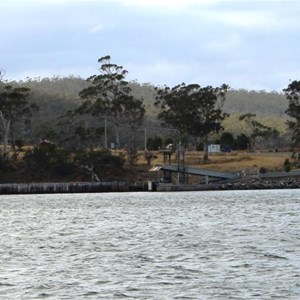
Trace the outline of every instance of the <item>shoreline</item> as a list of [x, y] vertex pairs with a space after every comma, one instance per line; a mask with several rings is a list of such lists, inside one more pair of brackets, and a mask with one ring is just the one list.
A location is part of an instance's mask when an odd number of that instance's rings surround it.
[[300, 188], [300, 176], [294, 177], [277, 178], [246, 178], [220, 182], [216, 183], [192, 185], [182, 185], [167, 183], [161, 183], [150, 181], [138, 184], [132, 185], [127, 184], [123, 181], [103, 182], [75, 182], [53, 183], [10, 183], [0, 184], [0, 195], [19, 194], [47, 194], [70, 193], [97, 193], [120, 192], [147, 192], [190, 191], [210, 191], [233, 190], [257, 190], [280, 189], [296, 189]]
[[184, 185], [158, 184], [156, 190], [159, 191], [207, 191], [244, 190], [260, 190], [283, 189], [296, 189], [300, 188], [300, 178], [287, 178], [280, 180], [269, 180], [258, 178], [260, 179], [255, 179], [251, 179], [234, 181], [215, 183], [210, 184], [192, 185]]

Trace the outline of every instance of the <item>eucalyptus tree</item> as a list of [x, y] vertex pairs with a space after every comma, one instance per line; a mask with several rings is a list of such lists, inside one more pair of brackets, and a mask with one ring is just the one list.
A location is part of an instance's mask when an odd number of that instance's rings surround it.
[[142, 125], [145, 113], [145, 107], [142, 99], [137, 99], [132, 96], [125, 95], [120, 102], [122, 108], [123, 114], [123, 118], [125, 125], [128, 125], [131, 133], [131, 138], [128, 149], [129, 162], [132, 166], [137, 158], [137, 152], [136, 137], [137, 131], [140, 127]]
[[23, 87], [6, 84], [0, 87], [0, 118], [2, 122], [3, 134], [4, 154], [7, 159], [8, 153], [8, 146], [9, 138], [13, 150], [15, 151], [15, 141], [16, 125], [22, 123], [29, 122], [29, 118], [32, 112], [38, 109], [37, 105], [27, 101], [30, 89]]
[[100, 74], [89, 77], [88, 81], [91, 85], [80, 92], [79, 95], [84, 101], [75, 112], [82, 114], [87, 113], [99, 117], [112, 123], [115, 129], [116, 143], [116, 147], [119, 147], [120, 143], [119, 129], [124, 117], [124, 107], [123, 103], [124, 97], [128, 97], [131, 90], [125, 78], [128, 72], [121, 66], [111, 63], [111, 58], [109, 55], [101, 57], [98, 61], [101, 65], [99, 70]]
[[275, 137], [280, 133], [275, 129], [265, 125], [256, 120], [256, 114], [249, 113], [245, 113], [247, 114], [244, 114], [239, 117], [239, 121], [244, 121], [247, 125], [249, 132], [248, 136], [249, 134], [250, 145], [252, 149], [256, 147], [259, 138], [267, 138], [272, 136]]
[[104, 56], [97, 61], [101, 64], [99, 71], [100, 71], [100, 75], [95, 75], [88, 78], [88, 82], [90, 82], [90, 86], [82, 90], [79, 94], [84, 101], [75, 111], [75, 113], [82, 114], [88, 114], [99, 117], [105, 120], [105, 126], [104, 133], [106, 137], [106, 120], [114, 126], [116, 139], [116, 148], [120, 147], [120, 137], [119, 133], [121, 125], [124, 127], [129, 126], [131, 134], [131, 138], [128, 144], [128, 149], [129, 161], [132, 166], [136, 156], [136, 133], [143, 121], [145, 110], [142, 98], [138, 99], [131, 94], [131, 89], [128, 82], [125, 79], [128, 72], [121, 66], [111, 63], [111, 56]]
[[75, 151], [89, 148], [91, 149], [99, 146], [99, 142], [104, 133], [104, 128], [98, 125], [98, 118], [88, 115], [79, 115], [73, 111], [69, 109], [63, 116], [59, 117], [58, 126], [59, 126], [58, 139], [59, 143], [69, 150]]
[[219, 132], [222, 128], [222, 121], [226, 118], [227, 114], [222, 111], [222, 108], [226, 99], [226, 93], [230, 87], [224, 84], [219, 87], [214, 87], [210, 86], [202, 87], [197, 84], [186, 85], [183, 83], [172, 88], [166, 87], [162, 89], [157, 89], [157, 100], [155, 105], [160, 107], [161, 110], [158, 115], [158, 118], [164, 121], [165, 123], [178, 130], [181, 135], [187, 134], [192, 136], [197, 139], [200, 138], [204, 145], [204, 154], [203, 159], [208, 161], [208, 144], [211, 134]]
[[293, 119], [287, 121], [287, 124], [293, 134], [293, 139], [296, 143], [300, 141], [300, 81], [294, 81], [289, 84], [287, 88], [283, 89], [287, 98], [288, 102], [288, 109], [286, 110], [286, 114], [290, 117]]

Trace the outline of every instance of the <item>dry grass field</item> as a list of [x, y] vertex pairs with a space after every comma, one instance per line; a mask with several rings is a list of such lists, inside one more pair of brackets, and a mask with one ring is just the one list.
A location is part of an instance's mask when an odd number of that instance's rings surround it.
[[[293, 161], [291, 158], [292, 153], [288, 152], [277, 152], [279, 153], [271, 152], [253, 153], [237, 152], [226, 154], [222, 153], [218, 154], [210, 154], [208, 162], [202, 162], [203, 152], [190, 151], [186, 151], [185, 154], [185, 165], [190, 166], [220, 171], [229, 172], [237, 172], [243, 170], [247, 170], [253, 168], [263, 168], [269, 171], [280, 171], [284, 169], [284, 161], [288, 158], [291, 162]], [[163, 157], [161, 153], [156, 153], [157, 158], [152, 161], [152, 165], [158, 165], [163, 163]], [[174, 154], [171, 159], [171, 164], [177, 164], [177, 159]], [[142, 156], [140, 156], [140, 164], [145, 163], [145, 161], [143, 162]]]
[[[199, 151], [185, 151], [185, 163], [187, 166], [191, 166], [219, 171], [236, 172], [253, 168], [255, 167], [260, 168], [264, 168], [268, 171], [280, 171], [284, 169], [284, 161], [288, 158], [292, 163], [293, 161], [291, 152], [248, 152], [250, 153], [240, 152], [224, 153], [210, 154], [208, 163], [202, 160], [203, 152]], [[147, 163], [144, 157], [144, 152], [139, 150], [139, 158], [137, 162], [137, 167], [147, 170]], [[158, 151], [154, 152], [156, 158], [151, 162], [151, 166], [163, 164], [163, 155]], [[174, 153], [171, 158], [171, 164], [177, 164], [177, 158]], [[115, 150], [112, 151], [115, 156], [125, 152], [122, 150]], [[18, 159], [22, 159], [24, 152], [20, 152]], [[27, 150], [31, 148], [31, 146], [25, 146], [22, 150]]]

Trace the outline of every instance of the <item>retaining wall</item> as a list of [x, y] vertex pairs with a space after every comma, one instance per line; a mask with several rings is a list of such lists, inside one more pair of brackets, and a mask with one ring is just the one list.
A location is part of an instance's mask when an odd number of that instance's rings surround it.
[[14, 183], [0, 184], [0, 194], [28, 194], [51, 193], [74, 193], [97, 192], [114, 192], [127, 191], [129, 186], [126, 186], [125, 182], [116, 182], [79, 182], [57, 183]]

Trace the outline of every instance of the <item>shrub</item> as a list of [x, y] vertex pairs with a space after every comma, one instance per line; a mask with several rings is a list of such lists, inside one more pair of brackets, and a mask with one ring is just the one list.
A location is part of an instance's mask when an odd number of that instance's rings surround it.
[[123, 154], [119, 154], [118, 156], [112, 155], [111, 151], [107, 149], [102, 149], [95, 151], [91, 150], [85, 151], [81, 151], [76, 153], [74, 159], [74, 163], [78, 166], [85, 166], [89, 168], [93, 168], [93, 170], [98, 174], [102, 174], [106, 172], [104, 171], [115, 169], [119, 169], [123, 167], [125, 162], [125, 159]]
[[35, 147], [32, 149], [25, 152], [23, 160], [24, 160], [27, 170], [31, 174], [33, 178], [43, 175], [47, 176], [48, 175], [60, 177], [65, 176], [70, 174], [74, 171], [74, 167], [72, 162], [70, 158], [70, 153], [66, 150], [62, 148], [59, 148], [52, 144], [51, 145]]
[[265, 167], [261, 167], [259, 170], [259, 173], [262, 174], [263, 174], [267, 173], [267, 169]]
[[291, 164], [289, 160], [290, 159], [285, 159], [284, 164], [284, 169], [286, 172], [290, 172], [291, 170]]

